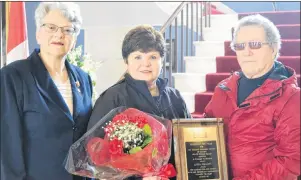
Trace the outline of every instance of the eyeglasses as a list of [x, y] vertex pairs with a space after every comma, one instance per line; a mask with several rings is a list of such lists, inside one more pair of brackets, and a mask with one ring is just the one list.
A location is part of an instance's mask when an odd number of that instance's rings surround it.
[[264, 45], [270, 44], [266, 42], [250, 41], [252, 42], [242, 43], [236, 43], [233, 45], [233, 49], [236, 51], [240, 51], [245, 49], [246, 45], [247, 43], [249, 47], [249, 48], [254, 50], [255, 49], [259, 49]]
[[42, 24], [41, 27], [45, 27], [45, 30], [49, 33], [55, 33], [59, 30], [57, 29], [62, 29], [62, 32], [66, 35], [71, 35], [75, 34], [76, 31], [75, 28], [66, 26], [62, 27], [58, 27], [58, 26], [53, 24], [45, 23], [46, 24]]

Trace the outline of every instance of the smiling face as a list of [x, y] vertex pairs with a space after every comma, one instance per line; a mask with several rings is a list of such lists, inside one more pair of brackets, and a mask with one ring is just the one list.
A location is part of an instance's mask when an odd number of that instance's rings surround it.
[[[271, 69], [273, 65], [275, 56], [277, 51], [272, 48], [266, 43], [266, 39], [265, 32], [263, 27], [257, 26], [244, 26], [246, 27], [241, 27], [237, 34], [235, 44], [241, 49], [236, 51], [237, 58], [240, 66], [244, 74], [249, 78], [255, 78], [260, 77], [267, 73]], [[262, 45], [258, 49], [258, 43]], [[244, 44], [244, 48], [241, 48], [241, 44]], [[251, 48], [249, 43], [249, 42], [251, 42]]]
[[156, 81], [159, 76], [162, 66], [162, 62], [160, 54], [158, 51], [151, 51], [146, 53], [138, 51], [133, 51], [135, 52], [130, 53], [127, 60], [127, 64], [126, 64], [128, 72], [134, 79], [139, 80], [143, 80], [147, 82], [149, 84], [151, 84]]
[[[74, 46], [76, 41], [76, 37], [74, 33], [70, 33], [67, 31], [73, 29], [73, 26], [71, 22], [66, 18], [65, 18], [59, 10], [52, 10], [44, 17], [42, 21], [43, 26], [39, 27], [36, 33], [36, 37], [37, 41], [40, 46], [40, 48], [41, 52], [52, 56], [58, 57], [60, 58], [65, 56]], [[52, 29], [56, 27], [65, 27], [63, 28], [58, 28], [56, 32], [52, 31], [54, 30]]]

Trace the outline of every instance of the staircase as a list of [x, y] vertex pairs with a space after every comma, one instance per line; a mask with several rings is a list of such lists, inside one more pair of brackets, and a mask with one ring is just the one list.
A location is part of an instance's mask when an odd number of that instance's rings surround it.
[[[189, 109], [193, 114], [194, 117], [200, 117], [211, 98], [215, 87], [220, 81], [230, 76], [230, 73], [240, 69], [235, 54], [230, 47], [230, 41], [232, 38], [232, 29], [240, 18], [254, 13], [245, 13], [241, 14], [221, 14], [211, 15], [212, 27], [204, 29], [204, 41], [194, 42], [195, 50], [195, 56], [184, 57], [186, 73], [175, 73], [173, 74], [175, 86], [181, 93]], [[293, 68], [297, 73], [299, 87], [300, 85], [300, 11], [288, 11], [284, 12], [276, 11], [271, 12], [261, 12], [259, 13], [274, 22], [275, 25], [279, 28], [282, 39], [281, 57], [278, 60], [284, 64]]]

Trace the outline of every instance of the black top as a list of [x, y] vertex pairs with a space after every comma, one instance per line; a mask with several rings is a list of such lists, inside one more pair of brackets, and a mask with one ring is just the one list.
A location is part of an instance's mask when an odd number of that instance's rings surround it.
[[247, 78], [243, 73], [241, 73], [241, 77], [238, 82], [238, 87], [237, 104], [238, 106], [256, 89], [261, 86], [273, 71], [275, 65], [273, 65], [273, 66], [269, 72], [262, 76], [257, 78], [251, 79]]
[[[124, 106], [131, 108], [135, 108], [147, 113], [153, 114], [171, 120], [177, 118], [191, 118], [190, 114], [183, 99], [178, 90], [167, 86], [167, 80], [159, 78], [156, 82], [157, 86], [159, 90], [159, 96], [155, 97], [152, 97], [145, 81], [136, 80], [132, 78], [129, 74], [126, 74], [124, 79], [111, 87], [104, 92], [99, 97], [96, 102], [88, 125], [88, 129], [92, 128], [95, 124], [111, 110], [117, 107]], [[170, 161], [175, 166], [174, 155], [173, 142], [171, 150], [172, 149]]]

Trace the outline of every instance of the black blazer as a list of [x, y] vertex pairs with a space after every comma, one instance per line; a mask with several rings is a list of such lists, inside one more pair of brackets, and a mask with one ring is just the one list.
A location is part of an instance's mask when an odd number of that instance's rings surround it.
[[[27, 59], [14, 62], [1, 69], [1, 180], [61, 180], [84, 179], [69, 174], [64, 167], [64, 162], [70, 146], [86, 132], [88, 122], [92, 109], [92, 104], [91, 100], [92, 94], [92, 85], [90, 77], [79, 68], [70, 64], [66, 60], [65, 64], [68, 72], [72, 90], [73, 98], [73, 117], [67, 106], [38, 54], [39, 50], [35, 50]], [[79, 81], [80, 87], [76, 86]]]

